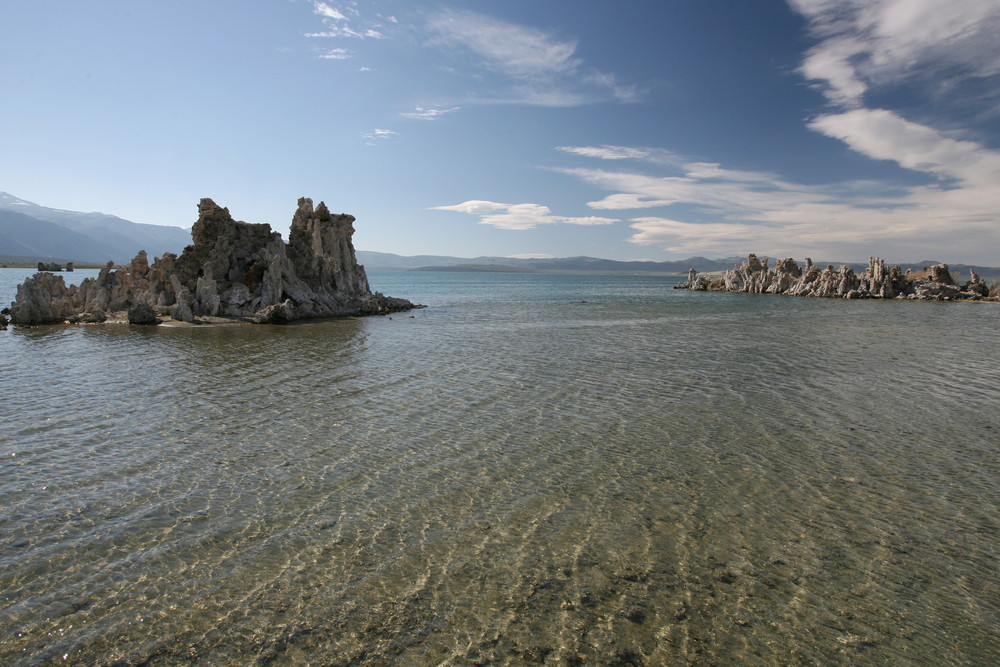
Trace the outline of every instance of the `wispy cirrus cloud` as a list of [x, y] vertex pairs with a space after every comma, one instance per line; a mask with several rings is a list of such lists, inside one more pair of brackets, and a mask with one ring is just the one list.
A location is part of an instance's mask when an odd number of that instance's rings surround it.
[[319, 15], [325, 18], [340, 21], [347, 21], [347, 17], [337, 9], [324, 2], [314, 2], [314, 12]]
[[[939, 80], [941, 72], [947, 72], [949, 94], [953, 94], [955, 79], [967, 77], [992, 77], [1000, 74], [1000, 42], [995, 37], [1000, 29], [1000, 4], [995, 0], [951, 0], [947, 2], [903, 0], [789, 0], [789, 4], [809, 21], [810, 29], [820, 40], [806, 55], [800, 70], [806, 78], [815, 81], [830, 101], [843, 106], [853, 107], [863, 104], [863, 97], [870, 89], [889, 84], [897, 85], [902, 80]], [[926, 93], [935, 90], [934, 86], [925, 88]]]
[[619, 222], [621, 220], [594, 216], [582, 217], [570, 217], [553, 215], [549, 207], [533, 203], [507, 204], [481, 200], [472, 200], [454, 205], [431, 207], [431, 210], [454, 211], [479, 216], [479, 223], [509, 230], [526, 230], [542, 225], [552, 224], [593, 225], [607, 225]]
[[427, 23], [432, 45], [472, 55], [474, 66], [506, 81], [507, 87], [503, 95], [481, 93], [477, 99], [482, 103], [516, 103], [555, 107], [580, 105], [608, 99], [628, 102], [637, 100], [641, 95], [636, 87], [620, 84], [614, 75], [585, 67], [583, 60], [577, 55], [577, 41], [533, 27], [509, 22], [472, 11], [447, 9], [432, 15]]
[[327, 59], [342, 60], [352, 58], [350, 51], [344, 48], [333, 48], [335, 49], [330, 49], [325, 53], [318, 56], [323, 59]]
[[840, 139], [853, 149], [874, 159], [893, 160], [906, 169], [928, 173], [954, 183], [954, 186], [969, 191], [980, 188], [986, 188], [997, 197], [996, 203], [1000, 205], [1000, 152], [988, 149], [973, 141], [954, 139], [924, 125], [908, 121], [888, 110], [860, 108], [841, 113], [820, 116], [809, 123], [810, 127], [828, 136]]
[[514, 77], [527, 77], [546, 78], [575, 72], [582, 63], [575, 55], [577, 45], [575, 40], [561, 40], [541, 30], [511, 23], [470, 11], [445, 10], [430, 18], [429, 27], [435, 34], [437, 43], [464, 47], [479, 57], [483, 65], [495, 71]]
[[[317, 0], [313, 0], [314, 13], [322, 18], [324, 26], [324, 31], [306, 33], [305, 37], [318, 38], [343, 38], [368, 39], [380, 39], [384, 37], [382, 29], [385, 22], [381, 19], [373, 20], [362, 18], [359, 12], [353, 5], [343, 8], [336, 7], [330, 3]], [[396, 22], [395, 17], [388, 17], [389, 22]]]
[[428, 107], [416, 106], [412, 111], [406, 112], [402, 112], [400, 115], [407, 118], [421, 120], [436, 120], [447, 114], [460, 110], [460, 107]]
[[374, 145], [374, 142], [390, 139], [398, 135], [399, 133], [395, 131], [387, 129], [376, 128], [372, 130], [363, 132], [361, 136], [368, 141], [369, 145]]
[[[321, 18], [323, 30], [305, 33], [305, 37], [353, 40], [376, 40], [406, 34], [408, 38], [399, 42], [433, 48], [447, 57], [449, 62], [439, 69], [465, 79], [465, 92], [459, 100], [453, 94], [441, 95], [432, 109], [457, 110], [461, 106], [496, 104], [518, 104], [549, 107], [572, 107], [608, 101], [635, 102], [642, 98], [642, 92], [637, 85], [621, 81], [615, 74], [587, 66], [578, 54], [578, 40], [531, 26], [510, 22], [469, 10], [444, 9], [430, 12], [418, 9], [402, 24], [395, 16], [380, 14], [372, 6], [341, 0], [312, 0], [313, 13]], [[342, 46], [323, 53], [318, 57], [330, 59], [346, 59], [354, 54]], [[438, 117], [414, 110], [407, 117], [426, 119]], [[435, 91], [428, 91], [423, 97], [433, 99]]]
[[629, 147], [604, 145], [602, 146], [582, 146], [578, 147], [570, 146], [562, 146], [556, 147], [557, 150], [581, 156], [610, 160], [635, 159], [646, 159], [650, 157], [651, 153], [649, 149]]

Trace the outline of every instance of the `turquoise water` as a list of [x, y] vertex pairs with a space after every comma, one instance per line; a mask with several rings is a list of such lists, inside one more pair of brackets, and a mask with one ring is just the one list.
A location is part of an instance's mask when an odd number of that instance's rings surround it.
[[[995, 664], [1000, 662], [1000, 587], [996, 546], [1000, 541], [1000, 355], [996, 343], [1000, 311], [994, 304], [884, 303], [690, 292], [670, 289], [677, 279], [662, 277], [423, 273], [372, 273], [372, 288], [430, 306], [409, 314], [272, 327], [143, 328], [114, 325], [0, 330], [0, 368], [6, 381], [0, 413], [0, 664], [745, 664]], [[8, 302], [13, 291], [3, 269], [0, 296]]]

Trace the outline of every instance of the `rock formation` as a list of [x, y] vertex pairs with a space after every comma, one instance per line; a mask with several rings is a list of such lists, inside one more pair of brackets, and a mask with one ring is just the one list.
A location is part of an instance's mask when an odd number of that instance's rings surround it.
[[323, 202], [314, 208], [311, 199], [301, 198], [292, 221], [288, 245], [267, 225], [234, 221], [227, 210], [209, 199], [201, 199], [198, 219], [192, 230], [193, 243], [178, 256], [168, 252], [150, 265], [145, 251], [140, 251], [128, 266], [119, 267], [110, 261], [96, 278], [85, 279], [80, 285], [67, 287], [61, 276], [40, 271], [18, 287], [17, 298], [10, 308], [10, 320], [19, 325], [66, 322], [102, 322], [112, 318], [136, 324], [157, 324], [160, 315], [191, 323], [213, 318], [229, 318], [261, 323], [277, 323], [316, 318], [390, 313], [419, 307], [408, 301], [371, 293], [364, 267], [357, 264], [352, 241], [354, 216], [330, 213]]
[[872, 257], [863, 273], [859, 277], [847, 264], [836, 270], [831, 264], [822, 270], [807, 257], [803, 268], [790, 258], [778, 261], [774, 268], [769, 268], [767, 259], [761, 260], [751, 253], [745, 262], [727, 271], [722, 277], [713, 279], [697, 275], [697, 271], [690, 269], [687, 282], [675, 286], [676, 289], [758, 293], [788, 294], [799, 296], [855, 298], [903, 298], [929, 300], [1000, 300], [1000, 292], [995, 285], [991, 288], [973, 272], [970, 281], [962, 286], [956, 284], [946, 264], [937, 264], [917, 273], [903, 272], [899, 266], [887, 267], [882, 259]]

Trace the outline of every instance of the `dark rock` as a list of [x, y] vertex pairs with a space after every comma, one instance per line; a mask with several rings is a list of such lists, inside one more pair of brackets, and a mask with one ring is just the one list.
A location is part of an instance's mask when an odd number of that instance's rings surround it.
[[85, 312], [79, 315], [78, 321], [81, 323], [101, 323], [107, 320], [106, 314], [101, 309], [96, 309], [92, 312]]
[[159, 325], [161, 321], [152, 307], [146, 302], [140, 301], [130, 306], [128, 310], [128, 320], [129, 324], [138, 325]]
[[[57, 263], [50, 263], [38, 262], [37, 267], [37, 271], [42, 272], [61, 272], [64, 270], [62, 265]], [[73, 272], [73, 264], [69, 262], [67, 270]]]
[[257, 312], [253, 318], [253, 322], [261, 324], [283, 324], [294, 320], [294, 308], [291, 303], [291, 300], [287, 300], [280, 304], [274, 304]]

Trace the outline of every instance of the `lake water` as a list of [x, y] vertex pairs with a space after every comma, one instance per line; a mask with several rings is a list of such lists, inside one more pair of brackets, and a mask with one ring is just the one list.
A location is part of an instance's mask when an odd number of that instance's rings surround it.
[[[430, 306], [410, 314], [277, 326], [203, 327], [58, 326], [0, 330], [0, 664], [635, 665], [695, 664], [1000, 665], [1000, 307], [994, 304], [849, 301], [679, 291], [668, 277], [373, 272], [372, 288]], [[26, 271], [2, 270], [0, 300], [6, 304]]]

